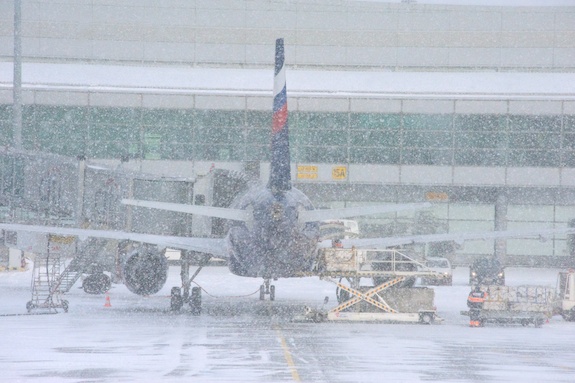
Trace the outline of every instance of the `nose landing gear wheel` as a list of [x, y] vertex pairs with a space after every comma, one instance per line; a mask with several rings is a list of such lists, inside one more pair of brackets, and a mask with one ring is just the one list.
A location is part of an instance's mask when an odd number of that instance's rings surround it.
[[264, 300], [265, 298], [265, 287], [264, 285], [260, 285], [259, 298], [260, 300]]
[[275, 287], [274, 285], [270, 285], [270, 280], [265, 278], [264, 283], [264, 284], [260, 285], [260, 295], [259, 293], [260, 300], [264, 300], [265, 299], [265, 295], [270, 295], [270, 301], [274, 301], [275, 299]]
[[275, 299], [275, 287], [276, 286], [272, 285], [271, 284], [269, 293], [270, 295], [270, 301], [274, 301]]

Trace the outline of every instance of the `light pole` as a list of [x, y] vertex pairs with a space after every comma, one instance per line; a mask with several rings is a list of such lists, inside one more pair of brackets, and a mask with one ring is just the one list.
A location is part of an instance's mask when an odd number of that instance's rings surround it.
[[21, 89], [22, 77], [21, 48], [21, 0], [14, 0], [14, 46], [13, 93], [13, 145], [15, 149], [20, 150], [22, 149], [22, 93]]

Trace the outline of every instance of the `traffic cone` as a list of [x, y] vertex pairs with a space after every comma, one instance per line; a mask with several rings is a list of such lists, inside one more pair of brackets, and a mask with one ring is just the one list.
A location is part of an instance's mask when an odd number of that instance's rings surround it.
[[111, 304], [110, 300], [110, 296], [108, 295], [106, 295], [106, 299], [105, 302], [104, 307], [112, 307]]

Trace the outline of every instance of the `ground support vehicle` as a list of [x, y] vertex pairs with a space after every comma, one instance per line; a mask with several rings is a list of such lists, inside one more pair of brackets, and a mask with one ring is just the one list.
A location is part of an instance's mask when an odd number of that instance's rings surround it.
[[418, 261], [399, 250], [379, 249], [355, 249], [330, 248], [321, 250], [318, 271], [320, 278], [336, 284], [336, 294], [339, 305], [328, 311], [324, 318], [330, 321], [349, 321], [408, 322], [429, 324], [443, 320], [437, 315], [434, 303], [434, 290], [426, 287], [412, 287], [411, 283], [404, 283], [419, 277], [438, 274]]
[[435, 276], [423, 276], [421, 279], [421, 283], [427, 285], [446, 285], [451, 286], [453, 279], [452, 272], [452, 268], [450, 263], [448, 259], [440, 257], [428, 257], [425, 263], [427, 267], [431, 270], [435, 271], [439, 274]]
[[480, 285], [498, 285], [502, 286], [505, 285], [505, 271], [499, 260], [493, 257], [483, 257], [475, 260], [470, 266], [469, 285], [473, 286]]
[[575, 321], [575, 270], [570, 270], [559, 273], [557, 283], [557, 296], [558, 300], [557, 305], [557, 312], [567, 321]]
[[[486, 323], [507, 324], [519, 324], [526, 326], [531, 324], [537, 327], [542, 326], [553, 314], [555, 303], [555, 293], [552, 288], [545, 286], [519, 286], [515, 287], [507, 286], [489, 285], [487, 286], [481, 286], [481, 290], [487, 292], [487, 297], [479, 314], [479, 321], [482, 326]], [[462, 315], [470, 316], [470, 311], [461, 311]]]

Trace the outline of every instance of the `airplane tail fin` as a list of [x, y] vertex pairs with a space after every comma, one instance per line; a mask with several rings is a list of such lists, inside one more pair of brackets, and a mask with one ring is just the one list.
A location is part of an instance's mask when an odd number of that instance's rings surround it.
[[291, 189], [290, 162], [287, 101], [286, 88], [286, 82], [284, 62], [284, 40], [281, 38], [276, 40], [275, 62], [274, 85], [273, 117], [272, 122], [271, 157], [271, 161], [270, 176], [268, 186], [273, 192], [279, 192]]

